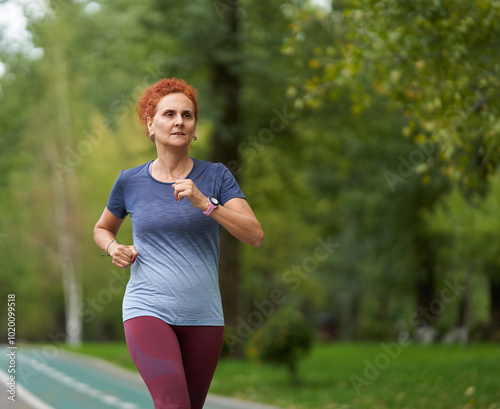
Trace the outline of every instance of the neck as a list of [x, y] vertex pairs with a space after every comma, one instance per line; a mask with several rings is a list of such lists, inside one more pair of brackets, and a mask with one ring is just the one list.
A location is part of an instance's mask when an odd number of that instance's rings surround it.
[[158, 150], [158, 156], [157, 160], [160, 165], [166, 170], [173, 173], [185, 171], [189, 166], [190, 159], [188, 153], [187, 149], [183, 151]]

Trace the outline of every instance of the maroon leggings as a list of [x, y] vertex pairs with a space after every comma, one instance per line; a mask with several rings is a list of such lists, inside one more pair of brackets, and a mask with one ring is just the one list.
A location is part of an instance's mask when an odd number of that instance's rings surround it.
[[129, 351], [135, 365], [146, 384], [153, 399], [155, 409], [202, 409], [221, 351], [223, 340], [224, 326], [178, 326], [170, 325], [155, 317], [142, 316], [125, 321], [124, 326], [126, 340]]

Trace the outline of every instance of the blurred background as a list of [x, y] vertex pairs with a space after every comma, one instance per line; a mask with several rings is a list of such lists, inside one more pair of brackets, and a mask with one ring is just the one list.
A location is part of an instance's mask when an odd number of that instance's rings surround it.
[[[227, 236], [222, 237], [220, 276], [227, 325], [226, 354], [237, 356], [258, 352], [246, 345], [278, 310], [298, 310], [311, 329], [315, 342], [409, 340], [422, 343], [500, 341], [500, 187], [499, 168], [500, 6], [496, 0], [351, 0], [339, 1], [317, 0], [202, 0], [181, 2], [168, 0], [33, 1], [9, 0], [0, 2], [0, 250], [0, 293], [3, 301], [13, 292], [17, 299], [17, 339], [33, 342], [79, 343], [123, 340], [121, 302], [129, 271], [115, 269], [93, 242], [93, 227], [104, 208], [112, 186], [121, 169], [134, 167], [157, 157], [136, 117], [135, 104], [143, 89], [164, 77], [181, 77], [199, 89], [200, 108], [197, 141], [192, 144], [192, 157], [226, 164], [236, 176], [265, 231], [265, 242], [258, 250], [238, 243]], [[127, 219], [117, 239], [131, 244], [131, 227]], [[1, 320], [1, 333], [6, 334], [7, 321]]]

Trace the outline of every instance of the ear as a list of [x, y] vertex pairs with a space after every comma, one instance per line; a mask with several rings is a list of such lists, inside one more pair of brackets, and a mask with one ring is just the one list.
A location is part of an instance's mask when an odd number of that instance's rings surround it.
[[147, 117], [146, 122], [147, 127], [150, 135], [151, 133], [152, 135], [153, 130], [152, 123], [152, 121], [150, 117]]

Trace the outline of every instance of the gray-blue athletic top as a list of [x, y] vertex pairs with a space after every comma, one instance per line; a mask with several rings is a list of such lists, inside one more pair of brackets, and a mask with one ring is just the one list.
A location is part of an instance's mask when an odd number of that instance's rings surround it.
[[[187, 198], [180, 201], [175, 201], [173, 188], [170, 183], [163, 183], [153, 178], [150, 172], [151, 162], [121, 172], [114, 184], [106, 208], [118, 218], [123, 218], [129, 213], [132, 221], [133, 243], [139, 255], [131, 267], [131, 273], [123, 301], [123, 321], [140, 316], [154, 316], [172, 325], [192, 325], [223, 326], [224, 322], [218, 278], [219, 243], [221, 227], [218, 223], [193, 206]], [[205, 196], [215, 196], [222, 205], [232, 198], [245, 198], [237, 182], [229, 170], [222, 163], [214, 163], [193, 159], [194, 166], [188, 176]]]

